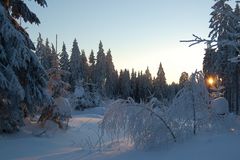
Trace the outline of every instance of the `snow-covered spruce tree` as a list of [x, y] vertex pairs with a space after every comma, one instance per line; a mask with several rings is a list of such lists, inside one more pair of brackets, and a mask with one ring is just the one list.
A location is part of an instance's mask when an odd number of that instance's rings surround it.
[[[147, 103], [136, 103], [133, 99], [129, 98], [126, 100], [120, 100], [122, 99], [117, 100], [111, 104], [109, 106], [100, 125], [103, 134], [106, 134], [112, 137], [112, 139], [123, 136], [132, 142], [136, 148], [141, 149], [145, 149], [155, 147], [168, 142], [174, 142], [177, 138], [168, 124], [168, 121], [167, 121], [163, 111], [159, 108], [163, 108], [160, 106], [155, 106], [159, 104], [156, 98]], [[153, 108], [158, 108], [158, 110], [154, 110]]]
[[192, 134], [196, 134], [198, 130], [205, 129], [207, 129], [204, 127], [208, 127], [209, 117], [208, 113], [209, 99], [209, 94], [205, 84], [204, 76], [202, 72], [197, 72], [197, 71], [191, 75], [189, 79], [184, 85], [184, 86], [177, 94], [173, 100], [172, 104], [171, 104], [168, 112], [168, 116], [171, 120], [171, 126], [176, 134], [177, 137], [181, 137], [182, 138], [187, 137]]
[[[0, 132], [13, 132], [17, 130], [19, 126], [23, 125], [23, 116], [27, 114], [33, 114], [38, 106], [43, 103], [47, 101], [47, 96], [44, 91], [46, 84], [46, 74], [37, 57], [32, 50], [34, 50], [34, 46], [27, 33], [18, 23], [15, 19], [22, 18], [26, 22], [34, 23], [39, 24], [40, 22], [36, 15], [30, 11], [26, 4], [21, 0], [10, 0], [6, 1], [0, 1], [0, 71]], [[45, 0], [37, 0], [36, 2], [43, 7], [47, 5]]]
[[[65, 71], [68, 72], [69, 72], [70, 67], [69, 66], [69, 58], [68, 54], [66, 50], [66, 46], [64, 42], [63, 44], [62, 49], [62, 51], [59, 56], [60, 56], [59, 65], [60, 65], [60, 69]], [[70, 75], [68, 74], [64, 74], [66, 75], [62, 75], [62, 80], [65, 82], [69, 82]]]
[[82, 62], [81, 55], [78, 45], [77, 41], [78, 40], [74, 39], [72, 50], [72, 53], [70, 57], [70, 72], [71, 74], [70, 83], [73, 89], [75, 85], [75, 84], [83, 78], [82, 75], [83, 77], [81, 70], [82, 72], [81, 66]]
[[69, 88], [69, 84], [63, 81], [62, 82], [61, 76], [65, 74], [66, 73], [65, 71], [60, 69], [58, 56], [53, 45], [52, 44], [51, 63], [51, 68], [47, 70], [48, 75], [49, 79], [48, 84], [48, 91], [50, 96], [52, 96], [53, 102], [49, 105], [43, 109], [42, 113], [39, 119], [39, 124], [40, 122], [43, 126], [45, 124], [47, 120], [51, 120], [55, 122], [59, 125], [60, 128], [64, 128], [64, 126], [63, 122], [68, 122], [69, 118], [71, 118], [71, 109], [70, 104], [66, 98], [63, 97], [66, 96], [68, 88]]

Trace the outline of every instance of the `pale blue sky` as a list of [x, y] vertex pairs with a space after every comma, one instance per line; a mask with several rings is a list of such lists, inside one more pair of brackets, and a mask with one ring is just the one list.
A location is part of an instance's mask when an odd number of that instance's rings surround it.
[[145, 70], [149, 66], [151, 72], [155, 77], [160, 61], [162, 64], [169, 84], [173, 81], [178, 82], [181, 72], [185, 71], [189, 73], [202, 69], [202, 63], [205, 45], [200, 45], [189, 48], [187, 44], [178, 42], [183, 39], [191, 39], [192, 32], [203, 37], [207, 37], [211, 8], [214, 3], [213, 0], [145, 0], [47, 0], [48, 8], [42, 8], [34, 3], [30, 2], [30, 8], [37, 14], [41, 21], [40, 26], [31, 25], [27, 30], [35, 43], [39, 32], [41, 33], [43, 38], [49, 38], [50, 41], [55, 43], [55, 35], [58, 34], [58, 51], [61, 51], [62, 43], [64, 41], [70, 54], [70, 52], [74, 38], [77, 38], [80, 49], [85, 49], [88, 56], [92, 48], [96, 54], [98, 47], [99, 41], [102, 40], [105, 51], [111, 49], [115, 66], [118, 70], [126, 68], [130, 69], [135, 67], [135, 70]]

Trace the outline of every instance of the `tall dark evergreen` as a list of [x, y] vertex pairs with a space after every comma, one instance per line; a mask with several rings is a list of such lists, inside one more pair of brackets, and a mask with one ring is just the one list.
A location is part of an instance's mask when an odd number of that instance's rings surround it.
[[59, 62], [61, 63], [59, 64], [61, 69], [67, 71], [69, 71], [69, 56], [66, 50], [66, 46], [64, 42], [62, 48], [62, 51], [59, 56], [60, 56], [60, 61]]
[[89, 57], [89, 78], [88, 76], [89, 80], [87, 80], [91, 83], [92, 83], [96, 82], [94, 72], [95, 74], [94, 70], [95, 72], [95, 60], [96, 62], [95, 56], [93, 51], [92, 49]]
[[129, 71], [125, 69], [123, 72], [121, 69], [119, 76], [119, 94], [123, 97], [121, 98], [126, 98], [130, 97], [131, 93], [131, 86], [130, 75]]
[[81, 80], [82, 80], [83, 76], [81, 70], [81, 64], [82, 62], [81, 57], [80, 53], [81, 55], [78, 45], [76, 38], [73, 43], [72, 52], [71, 56], [70, 57], [70, 71], [71, 75], [70, 82], [71, 86], [74, 87], [76, 83], [77, 82]]
[[42, 59], [45, 53], [45, 45], [43, 44], [43, 40], [40, 33], [39, 34], [39, 35], [37, 39], [37, 41], [36, 52], [35, 52], [39, 59], [42, 64]]
[[207, 49], [205, 49], [205, 53], [203, 61], [203, 71], [206, 77], [210, 76], [211, 74], [211, 76], [216, 74], [216, 70], [217, 70], [215, 65], [214, 65], [216, 60], [217, 52], [216, 54], [216, 49], [212, 48], [209, 45]]
[[70, 74], [69, 69], [70, 71], [70, 66], [69, 57], [68, 52], [67, 54], [65, 43], [63, 43], [62, 50], [62, 52], [60, 54], [60, 59], [59, 61], [60, 69], [66, 72], [64, 73], [66, 74], [62, 75], [62, 80], [66, 82], [69, 82]]
[[149, 69], [148, 66], [143, 76], [142, 77], [142, 89], [143, 87], [142, 93], [142, 97], [141, 97], [144, 101], [148, 101], [150, 97], [151, 97], [153, 93], [152, 92], [152, 77]]
[[83, 80], [86, 82], [88, 81], [89, 72], [89, 68], [85, 52], [84, 50], [81, 50], [81, 67]]
[[162, 99], [166, 98], [166, 92], [167, 86], [165, 74], [164, 70], [161, 63], [160, 62], [159, 68], [157, 74], [157, 76], [154, 82], [153, 81], [154, 85], [154, 92], [156, 97], [160, 99]]
[[106, 88], [104, 88], [106, 80], [106, 58], [103, 47], [101, 40], [99, 44], [99, 49], [97, 53], [97, 59], [95, 69], [95, 76], [96, 84], [101, 94], [104, 94], [104, 89]]
[[118, 76], [116, 70], [115, 72], [115, 68], [112, 60], [111, 50], [109, 49], [106, 56], [106, 82], [105, 86], [106, 94], [108, 97], [113, 98], [115, 95], [116, 97], [117, 91], [117, 84]]
[[51, 68], [51, 53], [52, 53], [49, 43], [48, 39], [46, 39], [45, 46], [44, 54], [42, 55], [41, 62], [43, 66], [46, 70], [50, 68]]
[[[44, 90], [46, 86], [46, 74], [36, 55], [33, 51], [35, 48], [27, 33], [24, 28], [21, 27], [15, 19], [22, 18], [26, 22], [34, 23], [39, 24], [40, 22], [36, 15], [32, 12], [30, 10], [23, 0], [16, 0], [14, 1], [0, 1], [0, 63], [0, 133], [5, 132], [13, 132], [17, 130], [19, 126], [23, 125], [23, 118], [29, 114], [34, 114], [38, 107], [39, 106], [43, 106], [42, 104], [47, 101], [47, 97]], [[45, 0], [39, 0], [35, 1], [42, 6], [47, 6]]]
[[133, 70], [135, 69], [132, 69], [131, 76], [131, 97], [136, 100], [138, 101], [139, 100], [137, 96], [138, 90], [137, 75], [137, 73]]

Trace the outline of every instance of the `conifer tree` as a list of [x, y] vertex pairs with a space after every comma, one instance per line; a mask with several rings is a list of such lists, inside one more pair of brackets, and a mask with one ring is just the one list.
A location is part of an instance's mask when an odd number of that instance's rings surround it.
[[39, 35], [37, 39], [37, 41], [36, 52], [35, 52], [39, 59], [42, 64], [42, 59], [45, 53], [45, 45], [43, 44], [43, 40], [40, 33], [39, 34]]
[[87, 82], [89, 73], [89, 68], [87, 60], [85, 53], [85, 51], [83, 50], [81, 50], [81, 57], [82, 63], [81, 64], [82, 76], [84, 81]]
[[[234, 84], [231, 82], [234, 81], [234, 71], [236, 74], [236, 64], [230, 62], [229, 59], [230, 59], [237, 56], [236, 43], [238, 43], [238, 38], [237, 33], [236, 26], [239, 26], [236, 22], [237, 19], [231, 7], [227, 2], [227, 0], [217, 0], [213, 7], [212, 6], [213, 11], [211, 14], [210, 24], [209, 29], [210, 27], [211, 31], [209, 34], [209, 38], [217, 40], [217, 54], [216, 59], [214, 65], [215, 71], [222, 80], [222, 83], [225, 87], [225, 96], [228, 100], [230, 102], [234, 101], [233, 100], [232, 94], [234, 91]], [[234, 105], [230, 103], [230, 111], [233, 111]]]
[[89, 80], [87, 80], [91, 83], [95, 83], [96, 82], [94, 72], [95, 74], [94, 70], [95, 72], [95, 58], [93, 50], [92, 49], [89, 57], [89, 78], [88, 76]]
[[61, 70], [65, 71], [66, 73], [66, 74], [62, 76], [62, 80], [66, 82], [69, 82], [69, 73], [66, 72], [68, 72], [69, 72], [70, 68], [69, 63], [70, 63], [69, 61], [69, 57], [67, 52], [66, 49], [65, 43], [63, 43], [62, 50], [62, 52], [60, 54], [60, 58], [59, 62], [60, 68]]
[[43, 66], [46, 70], [51, 68], [51, 56], [52, 52], [50, 47], [49, 44], [48, 38], [47, 37], [45, 44], [45, 48], [44, 53], [41, 59], [41, 62]]
[[101, 40], [99, 44], [99, 49], [97, 53], [97, 60], [95, 68], [96, 84], [101, 94], [104, 94], [104, 89], [106, 77], [106, 58], [103, 47]]
[[60, 54], [60, 64], [59, 64], [61, 69], [67, 71], [69, 70], [69, 58], [68, 54], [66, 50], [66, 46], [64, 42], [63, 44], [62, 48], [62, 52]]
[[165, 73], [161, 63], [160, 62], [159, 68], [157, 74], [157, 76], [154, 82], [154, 91], [157, 98], [161, 99], [166, 98], [166, 91], [167, 85], [165, 75]]
[[203, 71], [206, 77], [210, 76], [208, 75], [212, 75], [216, 74], [216, 69], [215, 67], [217, 66], [214, 66], [217, 54], [216, 51], [217, 50], [210, 47], [209, 46], [206, 50], [205, 48], [205, 53], [203, 61]]
[[125, 69], [123, 72], [121, 69], [119, 77], [119, 91], [121, 96], [126, 99], [127, 98], [131, 95], [131, 89], [130, 76], [129, 71]]
[[76, 38], [73, 43], [72, 52], [71, 56], [70, 57], [70, 70], [71, 74], [70, 83], [72, 87], [74, 87], [76, 83], [77, 82], [83, 78], [82, 76], [81, 67], [82, 59], [81, 61], [81, 57], [80, 53], [81, 55], [78, 45]]
[[138, 85], [137, 80], [137, 73], [133, 70], [135, 69], [132, 69], [131, 76], [131, 97], [135, 100], [137, 100], [137, 94], [138, 90], [137, 89]]
[[117, 85], [118, 76], [115, 70], [115, 69], [112, 59], [111, 50], [109, 49], [106, 56], [106, 85], [105, 83], [106, 95], [111, 98], [112, 98], [116, 95]]
[[145, 101], [147, 101], [150, 97], [152, 93], [152, 77], [148, 67], [147, 68], [144, 75], [143, 74], [142, 80], [143, 82], [142, 83], [143, 91], [142, 96], [141, 98]]
[[[23, 116], [27, 116], [27, 114], [34, 114], [37, 109], [37, 106], [42, 106], [43, 102], [47, 103], [48, 99], [47, 95], [45, 93], [44, 89], [46, 85], [46, 74], [36, 55], [33, 51], [35, 48], [27, 33], [18, 23], [15, 19], [22, 18], [26, 22], [34, 23], [39, 24], [40, 22], [36, 15], [32, 12], [30, 10], [23, 0], [16, 0], [14, 1], [0, 1], [0, 45], [0, 132], [13, 132], [17, 130], [23, 123]], [[37, 3], [44, 7], [48, 4], [46, 4], [45, 0], [38, 0]]]
[[140, 71], [139, 73], [138, 71], [137, 82], [137, 88], [138, 86], [137, 91], [138, 91], [137, 94], [137, 100], [139, 101], [143, 100], [144, 94], [145, 93], [144, 89], [143, 85], [144, 87], [144, 80], [143, 76], [144, 78], [142, 71]]

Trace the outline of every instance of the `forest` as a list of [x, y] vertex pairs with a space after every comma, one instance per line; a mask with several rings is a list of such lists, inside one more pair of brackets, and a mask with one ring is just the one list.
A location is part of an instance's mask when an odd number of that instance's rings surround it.
[[[59, 159], [58, 154], [53, 153], [54, 147], [61, 150], [60, 146], [64, 146], [63, 158], [74, 151], [79, 151], [79, 153], [73, 153], [73, 159], [79, 159], [86, 150], [95, 154], [101, 153], [102, 159], [108, 158], [105, 154], [109, 148], [119, 151], [122, 144], [126, 150], [130, 146], [137, 150], [145, 150], [173, 144], [180, 144], [186, 141], [191, 137], [202, 137], [206, 143], [212, 143], [217, 146], [217, 141], [212, 142], [211, 138], [221, 134], [226, 141], [233, 139], [237, 142], [225, 146], [234, 148], [237, 143], [240, 135], [239, 106], [240, 101], [239, 88], [239, 81], [240, 17], [240, 9], [238, 3], [233, 7], [229, 4], [228, 0], [215, 0], [210, 14], [209, 35], [205, 39], [194, 34], [192, 40], [180, 40], [190, 46], [205, 42], [206, 46], [204, 55], [202, 71], [196, 71], [190, 74], [184, 71], [179, 76], [179, 83], [167, 84], [164, 69], [160, 59], [157, 75], [153, 77], [148, 67], [143, 71], [125, 69], [117, 70], [113, 62], [114, 55], [110, 49], [105, 50], [102, 41], [100, 41], [96, 52], [85, 53], [85, 49], [80, 49], [77, 39], [73, 40], [72, 49], [67, 48], [63, 41], [61, 52], [57, 53], [55, 46], [40, 34], [35, 45], [24, 27], [19, 23], [20, 19], [26, 23], [41, 24], [37, 15], [30, 10], [25, 2], [21, 0], [0, 0], [0, 147], [4, 140], [9, 148], [13, 147], [8, 140], [15, 141], [15, 145], [19, 143], [18, 136], [24, 138], [29, 137], [25, 144], [30, 146], [33, 141], [45, 144], [51, 141], [52, 147], [45, 153], [41, 152], [45, 157], [33, 157], [16, 152], [15, 157], [7, 152], [4, 156], [8, 159], [17, 159], [21, 158], [32, 159]], [[42, 7], [47, 7], [47, 2], [43, 0], [33, 0]], [[56, 145], [55, 141], [60, 141], [61, 145]], [[73, 149], [68, 153], [66, 148]], [[44, 154], [51, 152], [50, 157]], [[234, 156], [239, 152], [233, 152]], [[90, 155], [90, 159], [96, 159]], [[40, 156], [36, 154], [32, 156]]]

